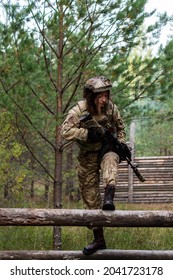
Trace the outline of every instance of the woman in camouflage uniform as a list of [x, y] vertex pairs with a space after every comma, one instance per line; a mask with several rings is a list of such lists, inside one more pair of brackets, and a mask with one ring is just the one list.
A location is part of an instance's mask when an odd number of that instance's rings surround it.
[[[118, 155], [113, 151], [108, 149], [100, 156], [100, 151], [102, 151], [104, 141], [103, 138], [103, 130], [96, 129], [101, 126], [105, 129], [112, 129], [114, 134], [121, 143], [125, 143], [125, 136], [124, 125], [117, 107], [110, 99], [110, 90], [112, 86], [111, 81], [102, 76], [98, 76], [88, 80], [84, 87], [84, 95], [83, 93], [84, 100], [78, 102], [69, 112], [62, 125], [61, 134], [67, 140], [72, 141], [76, 141], [79, 147], [78, 163], [79, 161], [78, 170], [79, 187], [83, 201], [87, 209], [91, 209], [116, 210], [113, 201], [118, 175], [118, 167], [120, 160]], [[93, 228], [94, 238], [93, 242], [83, 249], [83, 253], [87, 255], [94, 253], [99, 249], [103, 249], [106, 248], [103, 232], [103, 228]], [[100, 179], [100, 170], [102, 171], [103, 179], [103, 183], [105, 190], [103, 205], [102, 204], [99, 185]], [[83, 120], [88, 113], [93, 117], [93, 121], [83, 123]]]

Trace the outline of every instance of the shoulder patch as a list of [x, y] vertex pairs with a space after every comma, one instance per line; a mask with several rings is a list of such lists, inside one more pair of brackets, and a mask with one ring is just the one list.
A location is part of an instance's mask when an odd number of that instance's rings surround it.
[[80, 101], [77, 103], [77, 104], [79, 108], [81, 115], [85, 113], [86, 113], [87, 110], [86, 101], [84, 100]]

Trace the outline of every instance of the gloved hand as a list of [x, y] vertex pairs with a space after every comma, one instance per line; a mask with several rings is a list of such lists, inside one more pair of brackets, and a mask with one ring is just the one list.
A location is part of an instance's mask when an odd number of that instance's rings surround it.
[[97, 130], [95, 129], [97, 128], [92, 127], [88, 129], [88, 136], [87, 140], [90, 142], [94, 143], [99, 141], [101, 139], [102, 135], [102, 133]]
[[124, 154], [126, 158], [127, 157], [130, 161], [131, 159], [131, 151], [129, 147], [128, 148], [127, 144], [121, 142], [120, 145], [121, 143], [121, 147], [123, 154], [123, 156]]

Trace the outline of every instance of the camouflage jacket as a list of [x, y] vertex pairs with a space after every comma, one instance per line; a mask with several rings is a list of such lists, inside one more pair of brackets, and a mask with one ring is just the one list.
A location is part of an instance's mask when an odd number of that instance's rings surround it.
[[[98, 141], [98, 143], [89, 143], [87, 140], [88, 133], [88, 129], [83, 127], [82, 127], [81, 123], [80, 118], [88, 113], [87, 111], [86, 100], [81, 100], [83, 101], [80, 101], [70, 110], [61, 127], [61, 134], [63, 138], [69, 141], [75, 141], [83, 151], [97, 151], [101, 148], [102, 144], [102, 140]], [[111, 126], [114, 130], [114, 133], [120, 142], [125, 142], [125, 136], [124, 125], [118, 109], [116, 105], [109, 101], [106, 112], [104, 115], [99, 115], [93, 116], [96, 121], [101, 125], [102, 125], [106, 128]]]

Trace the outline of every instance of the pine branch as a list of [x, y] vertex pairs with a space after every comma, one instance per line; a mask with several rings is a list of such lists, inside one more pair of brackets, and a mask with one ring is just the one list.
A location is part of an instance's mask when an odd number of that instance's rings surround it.
[[10, 89], [15, 88], [13, 87], [17, 84], [16, 83], [8, 89], [6, 89], [5, 85], [2, 80], [1, 78], [0, 81], [0, 82], [4, 90], [4, 91], [6, 94], [12, 101], [15, 105], [20, 111], [25, 118], [26, 118], [29, 123], [34, 129], [41, 137], [43, 139], [55, 150], [56, 150], [55, 146], [36, 128], [32, 121], [24, 111], [21, 106], [17, 103], [13, 97], [8, 94]]
[[24, 135], [21, 130], [19, 126], [18, 127], [17, 117], [16, 119], [16, 126], [24, 143], [26, 147], [30, 153], [31, 155], [42, 168], [50, 178], [54, 181], [54, 177], [52, 176], [48, 170], [42, 163], [35, 155], [34, 153], [28, 144], [24, 136]]

